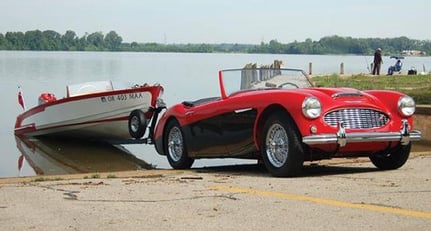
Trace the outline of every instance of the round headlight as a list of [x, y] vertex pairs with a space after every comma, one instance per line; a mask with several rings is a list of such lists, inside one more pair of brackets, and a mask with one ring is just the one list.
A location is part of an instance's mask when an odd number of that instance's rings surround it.
[[308, 118], [314, 119], [320, 116], [322, 107], [320, 102], [317, 98], [313, 97], [306, 97], [302, 104], [302, 111], [305, 117], [306, 116]]
[[400, 113], [404, 116], [411, 116], [414, 114], [415, 110], [415, 103], [413, 99], [409, 96], [405, 96], [407, 95], [400, 97], [399, 101], [398, 102], [398, 108]]

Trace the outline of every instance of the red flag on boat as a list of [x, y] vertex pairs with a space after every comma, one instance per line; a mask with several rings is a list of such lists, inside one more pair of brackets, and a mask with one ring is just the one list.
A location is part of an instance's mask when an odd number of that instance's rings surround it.
[[24, 110], [25, 110], [25, 105], [21, 89], [20, 85], [18, 88], [19, 89], [18, 96], [18, 101], [20, 105], [21, 105]]

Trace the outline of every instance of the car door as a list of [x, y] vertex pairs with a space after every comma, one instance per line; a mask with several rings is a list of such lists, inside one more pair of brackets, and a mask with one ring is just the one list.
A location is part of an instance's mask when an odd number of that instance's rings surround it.
[[251, 106], [247, 99], [233, 97], [229, 98], [221, 99], [189, 107], [185, 113], [187, 121], [189, 119], [195, 121], [191, 123], [183, 128], [186, 137], [188, 154], [192, 157], [211, 157], [242, 156], [256, 151], [253, 136], [253, 129], [257, 114], [257, 110]]
[[225, 142], [221, 128], [220, 120], [222, 112], [218, 108], [221, 102], [217, 101], [214, 101], [188, 107], [185, 112], [185, 121], [194, 121], [183, 127], [184, 136], [185, 136], [187, 150], [190, 157], [214, 157], [226, 155], [227, 151], [224, 142]]

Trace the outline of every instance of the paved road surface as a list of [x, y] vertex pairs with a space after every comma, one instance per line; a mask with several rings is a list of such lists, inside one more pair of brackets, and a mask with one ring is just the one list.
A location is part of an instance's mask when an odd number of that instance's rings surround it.
[[304, 176], [293, 178], [273, 178], [258, 166], [221, 167], [188, 171], [160, 170], [100, 174], [100, 178], [89, 178], [84, 175], [62, 176], [63, 180], [38, 182], [34, 180], [42, 178], [0, 179], [0, 230], [308, 230], [431, 230], [431, 154], [422, 154], [411, 158], [403, 168], [392, 171], [377, 171], [369, 161], [351, 161], [305, 166]]

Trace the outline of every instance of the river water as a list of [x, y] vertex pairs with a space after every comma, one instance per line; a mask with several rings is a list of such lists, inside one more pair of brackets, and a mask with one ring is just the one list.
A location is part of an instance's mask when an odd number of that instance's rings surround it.
[[[217, 70], [242, 67], [247, 63], [270, 64], [275, 60], [282, 60], [285, 67], [300, 68], [308, 71], [309, 63], [313, 63], [313, 75], [339, 73], [340, 64], [344, 63], [345, 73], [368, 73], [367, 66], [372, 60], [371, 56], [294, 55], [250, 54], [212, 54], [101, 52], [43, 52], [21, 51], [0, 51], [0, 93], [1, 97], [0, 142], [2, 149], [0, 153], [0, 177], [8, 177], [87, 172], [130, 170], [145, 168], [149, 165], [159, 168], [170, 168], [165, 156], [159, 156], [151, 145], [126, 145], [117, 148], [110, 146], [68, 140], [64, 141], [41, 139], [20, 140], [15, 137], [13, 131], [16, 116], [23, 111], [17, 101], [17, 86], [21, 86], [25, 102], [28, 108], [37, 104], [37, 98], [41, 92], [50, 92], [61, 98], [65, 95], [66, 85], [88, 81], [107, 80], [118, 80], [136, 83], [159, 83], [165, 88], [164, 99], [168, 106], [178, 102], [218, 95]], [[431, 67], [431, 57], [407, 57], [404, 61], [404, 70], [414, 67], [420, 72]], [[225, 160], [197, 160], [194, 166], [207, 166], [248, 163], [251, 161], [229, 159]], [[383, 74], [394, 61], [384, 56]]]

